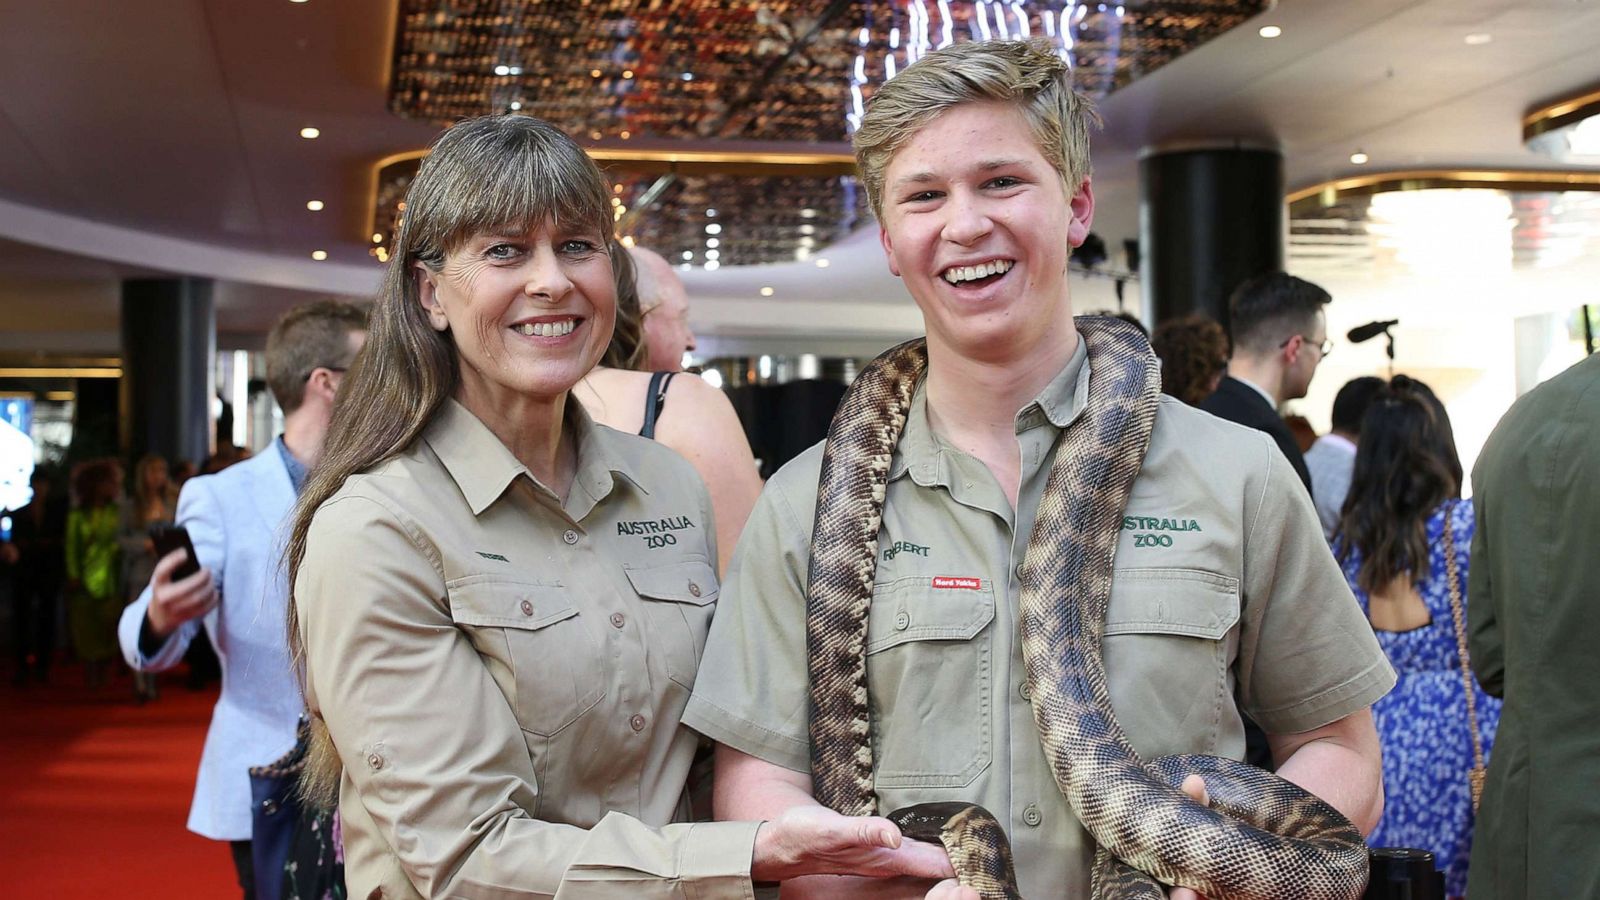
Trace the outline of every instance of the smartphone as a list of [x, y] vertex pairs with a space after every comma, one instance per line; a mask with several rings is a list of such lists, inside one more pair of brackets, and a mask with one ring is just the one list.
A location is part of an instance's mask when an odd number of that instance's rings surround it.
[[157, 560], [181, 548], [186, 552], [186, 559], [172, 572], [171, 579], [177, 581], [197, 573], [200, 567], [190, 536], [184, 526], [171, 524], [159, 524], [152, 527], [151, 531], [156, 550]]

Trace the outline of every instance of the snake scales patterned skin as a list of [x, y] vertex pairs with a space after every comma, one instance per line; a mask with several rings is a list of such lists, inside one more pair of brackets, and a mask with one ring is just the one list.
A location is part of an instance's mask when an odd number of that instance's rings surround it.
[[[1100, 651], [1121, 517], [1150, 441], [1159, 395], [1159, 367], [1146, 341], [1131, 325], [1110, 318], [1080, 317], [1075, 321], [1087, 347], [1091, 375], [1086, 408], [1058, 445], [1022, 565], [1020, 613], [1023, 654], [1037, 730], [1054, 778], [1080, 821], [1099, 846], [1092, 876], [1094, 898], [1165, 898], [1163, 883], [1192, 887], [1211, 900], [1346, 900], [1360, 895], [1367, 881], [1368, 856], [1360, 832], [1336, 810], [1293, 784], [1241, 762], [1191, 754], [1141, 762], [1113, 715]], [[809, 572], [807, 614], [813, 790], [818, 802], [846, 815], [870, 815], [876, 810], [865, 645], [879, 534], [892, 456], [927, 361], [925, 343], [919, 340], [895, 347], [871, 363], [854, 381], [832, 423], [822, 464]], [[912, 837], [944, 842], [963, 882], [988, 900], [1019, 897], [1004, 829], [986, 811], [969, 803], [915, 805], [888, 815]], [[1176, 787], [1188, 773], [1205, 778], [1211, 805], [1191, 800]]]

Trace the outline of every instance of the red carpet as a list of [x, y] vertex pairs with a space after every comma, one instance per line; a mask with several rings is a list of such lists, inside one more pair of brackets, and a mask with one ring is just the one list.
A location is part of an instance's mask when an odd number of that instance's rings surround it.
[[131, 682], [126, 674], [98, 693], [87, 691], [74, 667], [62, 665], [51, 676], [58, 684], [20, 689], [0, 682], [0, 859], [0, 896], [6, 899], [159, 898], [166, 900], [237, 898], [239, 894], [227, 845], [202, 838], [185, 830], [196, 770], [216, 690], [186, 691], [180, 674], [164, 677], [160, 699], [143, 707], [133, 705]]

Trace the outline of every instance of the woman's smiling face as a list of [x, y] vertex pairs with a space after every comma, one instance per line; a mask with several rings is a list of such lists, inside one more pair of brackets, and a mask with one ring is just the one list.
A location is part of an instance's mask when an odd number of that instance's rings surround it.
[[434, 328], [451, 333], [459, 360], [458, 398], [500, 403], [509, 394], [532, 400], [557, 400], [592, 369], [610, 341], [615, 318], [615, 289], [605, 236], [580, 227], [559, 227], [549, 220], [524, 233], [485, 232], [472, 236], [448, 252], [438, 272], [417, 263], [419, 298]]

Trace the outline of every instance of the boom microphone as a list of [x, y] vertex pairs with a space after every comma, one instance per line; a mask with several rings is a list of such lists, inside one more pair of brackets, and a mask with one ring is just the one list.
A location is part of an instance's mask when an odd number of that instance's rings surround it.
[[1361, 343], [1382, 334], [1390, 327], [1398, 324], [1398, 319], [1392, 320], [1374, 321], [1353, 328], [1347, 334], [1347, 339], [1352, 343]]

